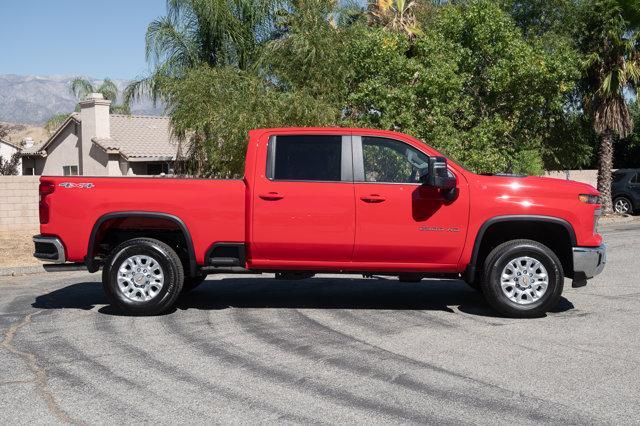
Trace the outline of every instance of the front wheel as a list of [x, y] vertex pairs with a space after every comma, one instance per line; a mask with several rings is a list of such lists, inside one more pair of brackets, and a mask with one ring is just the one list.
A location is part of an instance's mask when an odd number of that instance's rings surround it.
[[535, 241], [522, 239], [507, 242], [500, 245], [490, 252], [485, 261], [482, 285], [483, 292], [489, 304], [500, 313], [508, 317], [527, 318], [542, 316], [557, 304], [563, 289], [564, 277], [562, 265], [555, 253], [546, 246]]
[[184, 278], [183, 266], [179, 257], [171, 247], [161, 241], [149, 238], [136, 238], [124, 242], [113, 250], [103, 269], [103, 287], [107, 295], [113, 304], [125, 312], [132, 315], [156, 315], [166, 311], [173, 306], [182, 289]]

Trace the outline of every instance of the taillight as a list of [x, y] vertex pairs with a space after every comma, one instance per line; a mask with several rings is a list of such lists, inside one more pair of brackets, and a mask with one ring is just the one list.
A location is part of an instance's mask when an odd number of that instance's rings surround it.
[[49, 222], [49, 206], [46, 199], [47, 195], [53, 193], [55, 189], [54, 183], [45, 181], [40, 183], [39, 188], [39, 216], [41, 224], [45, 224]]

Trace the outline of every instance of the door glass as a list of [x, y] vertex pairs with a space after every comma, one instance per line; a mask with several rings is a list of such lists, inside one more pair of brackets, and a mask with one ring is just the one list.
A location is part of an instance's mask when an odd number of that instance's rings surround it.
[[364, 173], [364, 181], [369, 182], [400, 183], [420, 183], [420, 176], [426, 174], [428, 169], [428, 156], [407, 144], [392, 139], [376, 137], [362, 137], [362, 142]]
[[342, 143], [342, 136], [324, 135], [299, 136], [278, 136], [275, 140], [275, 158], [272, 178], [276, 180], [315, 181], [341, 181]]

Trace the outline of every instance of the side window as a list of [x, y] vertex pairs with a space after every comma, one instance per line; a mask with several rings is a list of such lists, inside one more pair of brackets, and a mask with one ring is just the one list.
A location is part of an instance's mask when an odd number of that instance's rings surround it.
[[428, 169], [428, 156], [407, 144], [392, 139], [376, 137], [362, 137], [363, 162], [364, 170], [364, 182], [371, 182], [396, 183], [420, 183], [420, 176], [426, 174]]
[[270, 141], [269, 156], [267, 167], [267, 176], [275, 180], [314, 181], [342, 181], [342, 156], [343, 150], [342, 135], [299, 135], [297, 136], [278, 136]]

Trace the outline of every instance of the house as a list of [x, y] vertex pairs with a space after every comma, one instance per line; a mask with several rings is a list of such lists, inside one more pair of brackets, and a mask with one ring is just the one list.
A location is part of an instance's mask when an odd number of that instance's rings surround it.
[[109, 114], [109, 108], [111, 101], [104, 99], [102, 95], [94, 93], [85, 100], [80, 102], [80, 112], [71, 114], [44, 143], [22, 149], [22, 166], [24, 174], [49, 175], [80, 175], [103, 176], [153, 175], [169, 173], [173, 166], [178, 150], [178, 143], [171, 138], [170, 121], [168, 117]]
[[[8, 140], [0, 139], [0, 157], [5, 161], [9, 161], [15, 153], [20, 152], [21, 148], [19, 145], [16, 145]], [[18, 166], [18, 174], [21, 174], [22, 170], [21, 164], [19, 161]]]

